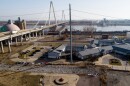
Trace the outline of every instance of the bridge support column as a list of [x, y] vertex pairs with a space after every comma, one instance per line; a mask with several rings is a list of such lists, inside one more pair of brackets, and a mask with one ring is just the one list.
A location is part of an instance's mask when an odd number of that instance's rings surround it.
[[11, 49], [10, 42], [11, 41], [7, 40], [8, 44], [9, 54], [11, 51]]
[[31, 34], [30, 32], [28, 38], [29, 36], [29, 40], [31, 40]]
[[25, 33], [25, 37], [24, 35], [25, 38], [25, 41], [27, 41], [27, 35]]
[[42, 36], [44, 36], [44, 30], [42, 30]]
[[36, 32], [35, 35], [37, 38], [38, 34], [37, 33], [39, 32]]
[[15, 44], [16, 46], [18, 42], [18, 38], [16, 36], [15, 40]]
[[23, 45], [23, 38], [21, 34], [20, 39], [21, 45]]
[[59, 30], [59, 37], [61, 37], [61, 32]]
[[29, 40], [31, 40], [31, 33], [27, 34], [29, 35]]
[[40, 30], [39, 35], [39, 37], [43, 37], [40, 35], [42, 35]]
[[3, 42], [2, 41], [0, 42], [1, 48], [1, 53], [4, 53]]
[[32, 34], [32, 35], [34, 39], [34, 31]]

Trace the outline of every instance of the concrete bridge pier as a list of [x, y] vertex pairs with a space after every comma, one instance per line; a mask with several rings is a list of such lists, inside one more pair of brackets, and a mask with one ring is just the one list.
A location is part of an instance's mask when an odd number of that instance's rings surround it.
[[59, 37], [61, 37], [61, 32], [59, 30]]
[[21, 42], [21, 36], [16, 37], [19, 39], [16, 41]]
[[35, 37], [38, 37], [38, 32], [35, 32]]
[[42, 30], [42, 36], [44, 36], [44, 30]]
[[10, 44], [12, 44], [12, 36], [10, 34]]
[[3, 43], [4, 42], [0, 41], [1, 53], [4, 53]]
[[7, 40], [8, 44], [9, 54], [11, 51], [10, 40]]
[[41, 31], [39, 31], [38, 36], [41, 37]]
[[27, 41], [27, 34], [24, 35], [24, 40]]
[[32, 35], [33, 39], [35, 35], [33, 31]]
[[23, 36], [21, 34], [20, 39], [21, 45], [23, 45]]
[[18, 37], [15, 37], [15, 45], [17, 45], [18, 41]]
[[31, 33], [28, 34], [29, 40], [31, 40]]

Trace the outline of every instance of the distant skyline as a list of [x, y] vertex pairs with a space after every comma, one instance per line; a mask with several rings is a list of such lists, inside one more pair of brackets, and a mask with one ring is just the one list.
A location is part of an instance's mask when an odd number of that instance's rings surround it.
[[[129, 3], [130, 5], [130, 0], [0, 0], [0, 21], [5, 20], [11, 19], [13, 20], [17, 19], [18, 16], [22, 18], [22, 19], [29, 20], [36, 20], [41, 19], [39, 20], [44, 20], [48, 19], [48, 13], [44, 13], [49, 11], [49, 7], [50, 1], [54, 1], [53, 2], [55, 8], [56, 14], [57, 19], [60, 20], [62, 16], [62, 10], [65, 10], [66, 19], [68, 19], [69, 14], [68, 12], [69, 6], [69, 2], [72, 6], [72, 20], [79, 20], [96, 19], [104, 19], [102, 18], [111, 19], [130, 19], [130, 8]], [[54, 20], [53, 15], [51, 15], [51, 19]], [[76, 10], [78, 11], [73, 11]], [[77, 12], [80, 11], [82, 12]], [[28, 14], [30, 15], [27, 15]]]

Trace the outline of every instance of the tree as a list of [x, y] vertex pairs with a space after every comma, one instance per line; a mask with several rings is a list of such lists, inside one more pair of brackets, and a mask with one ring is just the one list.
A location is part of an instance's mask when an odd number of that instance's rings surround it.
[[97, 31], [96, 30], [96, 28], [92, 26], [85, 26], [84, 28], [83, 26], [83, 31], [89, 33], [89, 34], [91, 37], [92, 39], [93, 35], [93, 32]]

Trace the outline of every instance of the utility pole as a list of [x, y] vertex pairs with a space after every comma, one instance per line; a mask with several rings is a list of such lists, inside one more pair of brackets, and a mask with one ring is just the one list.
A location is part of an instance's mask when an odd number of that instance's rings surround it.
[[70, 28], [70, 51], [71, 63], [73, 63], [72, 50], [72, 34], [71, 21], [71, 4], [69, 4], [69, 9], [70, 21], [69, 20]]

